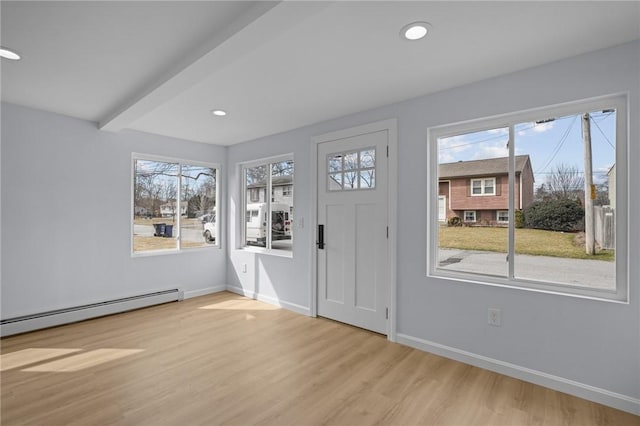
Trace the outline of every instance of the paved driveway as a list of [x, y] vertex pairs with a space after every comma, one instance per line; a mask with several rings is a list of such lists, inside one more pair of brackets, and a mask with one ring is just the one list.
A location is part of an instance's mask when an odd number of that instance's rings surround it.
[[[515, 275], [519, 278], [572, 284], [598, 288], [614, 288], [615, 262], [562, 258], [542, 256], [516, 255], [515, 264]], [[508, 275], [507, 253], [502, 253], [448, 249], [440, 249], [439, 254], [439, 263], [441, 268], [451, 270], [504, 276]]]

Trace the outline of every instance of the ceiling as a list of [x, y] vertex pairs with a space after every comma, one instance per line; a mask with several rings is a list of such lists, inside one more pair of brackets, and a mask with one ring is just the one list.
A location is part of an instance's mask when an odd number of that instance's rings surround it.
[[[536, 2], [451, 2], [341, 1], [337, 2], [151, 1], [79, 1], [61, 2], [1, 1], [0, 6], [1, 29], [0, 43], [21, 53], [22, 61], [1, 60], [1, 100], [96, 122], [103, 131], [136, 130], [213, 144], [230, 145], [291, 129], [570, 57], [640, 38], [640, 1]], [[413, 21], [428, 21], [433, 27], [426, 39], [412, 42], [399, 38], [400, 28]], [[215, 117], [210, 111], [219, 107], [229, 112], [226, 117]]]

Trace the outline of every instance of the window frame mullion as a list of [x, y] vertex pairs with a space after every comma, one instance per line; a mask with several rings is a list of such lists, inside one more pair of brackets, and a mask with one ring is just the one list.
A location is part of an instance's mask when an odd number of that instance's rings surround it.
[[[515, 267], [514, 263], [515, 259], [515, 137], [514, 139], [515, 133], [514, 124], [509, 124], [509, 139], [508, 143], [509, 159], [508, 190], [509, 188], [508, 213], [508, 254], [507, 258], [508, 264], [508, 276], [511, 280], [515, 279]], [[496, 190], [494, 186], [494, 191]]]
[[174, 232], [177, 231], [176, 233], [177, 249], [180, 250], [182, 249], [181, 238], [181, 220], [182, 198], [182, 162], [178, 162], [178, 170], [177, 177], [178, 181], [177, 188], [177, 196], [176, 194], [177, 202], [176, 201], [177, 209], [177, 214], [176, 212], [177, 219], [175, 224], [175, 228]]
[[273, 192], [272, 183], [272, 163], [268, 162], [270, 163], [265, 164], [267, 173], [267, 185], [265, 197], [265, 200], [267, 204], [266, 230], [266, 234], [265, 249], [271, 249], [272, 235], [272, 228], [271, 224], [272, 214], [272, 190]]

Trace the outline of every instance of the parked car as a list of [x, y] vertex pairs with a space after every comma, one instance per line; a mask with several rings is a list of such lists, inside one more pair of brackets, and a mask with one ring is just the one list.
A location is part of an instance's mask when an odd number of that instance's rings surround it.
[[203, 236], [206, 243], [215, 243], [216, 239], [216, 226], [215, 222], [206, 222], [208, 223], [204, 223], [204, 227]]
[[204, 224], [215, 221], [215, 212], [211, 212], [213, 213], [209, 213], [199, 216], [198, 219]]

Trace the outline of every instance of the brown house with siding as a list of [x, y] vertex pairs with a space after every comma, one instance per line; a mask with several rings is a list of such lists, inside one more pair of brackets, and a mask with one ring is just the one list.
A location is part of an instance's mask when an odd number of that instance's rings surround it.
[[[438, 172], [439, 180], [438, 200], [440, 221], [446, 221], [453, 217], [459, 217], [466, 223], [472, 223], [490, 225], [508, 224], [508, 202], [509, 198], [508, 177], [508, 157], [440, 164]], [[515, 157], [515, 208], [521, 210], [526, 208], [534, 201], [534, 178], [529, 155], [520, 155]]]

